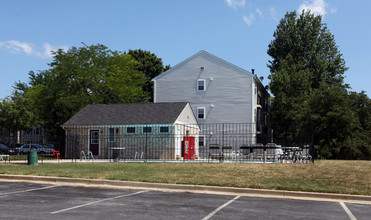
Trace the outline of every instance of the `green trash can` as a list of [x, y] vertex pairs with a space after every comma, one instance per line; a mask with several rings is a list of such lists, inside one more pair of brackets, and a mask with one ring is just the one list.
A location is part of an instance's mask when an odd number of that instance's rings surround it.
[[28, 153], [28, 165], [38, 165], [38, 160], [37, 151], [35, 150], [30, 150]]

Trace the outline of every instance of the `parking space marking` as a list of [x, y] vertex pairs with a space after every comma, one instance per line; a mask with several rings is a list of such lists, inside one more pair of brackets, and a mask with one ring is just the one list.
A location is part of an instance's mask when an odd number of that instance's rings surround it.
[[59, 186], [46, 186], [48, 187], [37, 188], [25, 190], [16, 191], [7, 193], [1, 193], [0, 196], [2, 196], [12, 194], [22, 193], [26, 192], [35, 191], [51, 188], [57, 187]]
[[356, 218], [348, 208], [343, 202], [339, 202], [340, 204], [343, 208], [350, 218], [352, 220], [358, 220]]
[[52, 212], [49, 214], [56, 214], [67, 211], [79, 208], [86, 206], [87, 206], [98, 203], [109, 200], [111, 200], [119, 198], [126, 197], [138, 194], [145, 192], [146, 191], [139, 191], [134, 193], [122, 195], [110, 198], [108, 198], [92, 202], [91, 202], [84, 204], [68, 208], [57, 211]]
[[236, 197], [227, 202], [216, 209], [208, 215], [203, 218], [202, 220], [207, 220], [209, 219], [219, 211], [230, 204], [242, 196], [236, 196]]

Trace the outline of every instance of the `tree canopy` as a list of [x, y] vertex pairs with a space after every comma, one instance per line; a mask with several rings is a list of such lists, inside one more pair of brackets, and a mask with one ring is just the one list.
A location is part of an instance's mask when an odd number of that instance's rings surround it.
[[169, 69], [170, 67], [169, 65], [165, 66], [163, 64], [162, 59], [157, 57], [155, 54], [148, 51], [145, 51], [141, 49], [137, 49], [139, 50], [129, 50], [127, 54], [131, 55], [135, 60], [139, 62], [138, 69], [141, 72], [146, 76], [147, 80], [143, 87], [143, 91], [148, 95], [149, 99], [149, 101], [153, 102], [153, 84], [150, 79], [152, 79], [159, 75], [163, 72]]
[[322, 158], [360, 158], [361, 151], [369, 153], [362, 156], [371, 159], [371, 142], [362, 141], [364, 150], [359, 150], [363, 147], [358, 142], [369, 128], [364, 124], [370, 108], [369, 106], [359, 109], [359, 105], [364, 106], [370, 101], [364, 93], [359, 94], [355, 93], [350, 94], [347, 90], [349, 86], [344, 83], [344, 74], [348, 69], [335, 41], [326, 24], [322, 22], [322, 16], [316, 16], [309, 11], [304, 11], [299, 15], [294, 11], [287, 13], [278, 25], [273, 35], [274, 39], [269, 44], [267, 53], [272, 57], [267, 66], [270, 70], [270, 91], [274, 95], [271, 116], [272, 125], [279, 140], [286, 144], [299, 144], [305, 142], [315, 145], [317, 155]]
[[53, 53], [53, 61], [49, 64], [50, 68], [46, 70], [36, 73], [32, 71], [29, 74], [29, 83], [17, 82], [14, 87], [16, 92], [27, 102], [26, 106], [32, 113], [38, 117], [36, 121], [51, 133], [57, 133], [61, 130], [60, 126], [82, 108], [88, 104], [99, 104], [148, 102], [151, 98], [151, 92], [145, 90], [149, 85], [151, 77], [160, 74], [164, 69], [161, 59], [155, 55], [147, 51], [139, 50], [131, 50], [127, 53], [109, 50], [106, 46], [99, 44], [89, 46], [85, 45], [81, 47], [72, 47], [67, 51], [59, 50]]

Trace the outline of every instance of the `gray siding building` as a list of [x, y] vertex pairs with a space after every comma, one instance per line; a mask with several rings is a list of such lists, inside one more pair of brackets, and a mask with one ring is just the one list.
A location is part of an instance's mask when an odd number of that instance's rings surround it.
[[[172, 68], [153, 79], [154, 85], [154, 102], [189, 102], [197, 119], [200, 126], [210, 124], [218, 124], [235, 123], [244, 124], [241, 128], [238, 126], [228, 126], [246, 133], [249, 137], [245, 140], [246, 144], [255, 144], [259, 135], [266, 137], [267, 127], [268, 99], [269, 95], [260, 80], [254, 73], [238, 67], [205, 51], [200, 51]], [[201, 132], [205, 135], [217, 132], [212, 130], [210, 126], [208, 128], [204, 127]]]

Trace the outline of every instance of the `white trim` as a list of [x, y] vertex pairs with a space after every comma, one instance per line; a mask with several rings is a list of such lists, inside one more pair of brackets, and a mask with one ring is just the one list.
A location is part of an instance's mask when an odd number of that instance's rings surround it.
[[[202, 92], [206, 91], [206, 80], [204, 79], [198, 79], [197, 82], [197, 86], [196, 84], [197, 90], [198, 92]], [[200, 90], [199, 87], [199, 82], [203, 82], [203, 90]]]
[[[143, 126], [142, 129], [142, 134], [152, 134], [153, 132], [153, 126]], [[144, 128], [150, 128], [151, 130], [151, 132], [144, 132]]]
[[155, 97], [157, 97], [156, 92], [157, 92], [156, 87], [156, 80], [153, 80], [154, 84], [154, 91], [153, 92], [154, 98], [153, 102], [156, 103], [157, 102], [157, 98]]
[[[197, 115], [196, 114], [197, 119], [206, 119], [206, 107], [197, 107], [197, 111], [196, 113]], [[203, 116], [204, 114], [204, 117], [203, 118], [199, 118], [199, 110], [201, 110], [201, 108], [204, 112]]]
[[96, 128], [92, 129], [90, 129], [89, 127], [88, 132], [88, 151], [91, 151], [90, 146], [91, 142], [90, 135], [92, 130], [95, 131], [93, 130], [97, 130], [98, 132], [98, 144], [99, 148], [97, 149], [101, 150], [99, 149], [100, 147], [100, 130]]
[[[169, 134], [170, 132], [170, 126], [159, 126], [159, 131], [158, 129], [159, 133], [160, 134]], [[161, 132], [161, 128], [166, 128], [169, 130], [166, 132]]]
[[197, 53], [193, 55], [185, 60], [179, 63], [168, 70], [159, 75], [152, 79], [152, 81], [154, 81], [166, 75], [174, 70], [179, 68], [187, 62], [203, 54], [208, 56], [209, 57], [221, 62], [228, 66], [235, 69], [237, 71], [241, 72], [250, 76], [253, 76], [254, 74], [231, 63], [225, 60], [207, 52], [203, 50], [202, 50]]
[[[113, 127], [108, 127], [108, 142], [112, 143], [116, 142], [115, 133], [115, 128]], [[113, 129], [113, 141], [111, 141], [110, 129]]]
[[[124, 128], [127, 128], [125, 130], [125, 134], [128, 135], [135, 135], [137, 130], [136, 128], [138, 127], [135, 126], [129, 126]], [[128, 128], [134, 128], [134, 133], [128, 133]]]
[[190, 124], [179, 121], [177, 121], [173, 124], [176, 125], [187, 125], [187, 127], [200, 129], [198, 125], [199, 124]]

